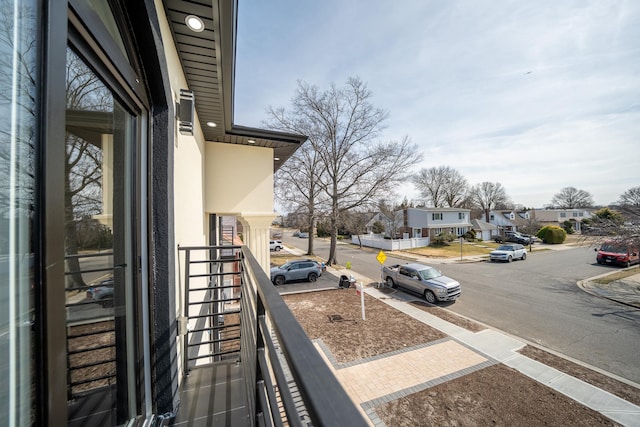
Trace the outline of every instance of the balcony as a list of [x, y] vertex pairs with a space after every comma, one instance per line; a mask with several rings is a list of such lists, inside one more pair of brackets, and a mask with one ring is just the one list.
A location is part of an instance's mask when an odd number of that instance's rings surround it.
[[366, 426], [367, 422], [331, 372], [258, 263], [246, 247], [234, 246], [179, 247], [184, 260], [185, 312], [179, 322], [184, 341], [182, 363], [185, 377], [182, 383], [180, 408], [174, 421], [175, 426], [223, 425], [296, 426]]

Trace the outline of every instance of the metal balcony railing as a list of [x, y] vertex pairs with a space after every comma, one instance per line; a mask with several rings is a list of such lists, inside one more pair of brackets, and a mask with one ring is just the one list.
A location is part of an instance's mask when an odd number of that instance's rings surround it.
[[[193, 365], [207, 360], [211, 363], [218, 363], [235, 356], [241, 366], [247, 404], [253, 426], [364, 426], [369, 425], [328, 367], [259, 264], [247, 248], [243, 246], [201, 246], [178, 248], [185, 253], [185, 281], [187, 316], [191, 324], [206, 317], [203, 328], [186, 332], [189, 338], [185, 347], [185, 373]], [[239, 346], [223, 350], [222, 342], [231, 347], [233, 334], [223, 328], [234, 315], [240, 322], [232, 325], [239, 328]], [[193, 281], [207, 284], [193, 286]], [[214, 339], [203, 339], [213, 335]]]

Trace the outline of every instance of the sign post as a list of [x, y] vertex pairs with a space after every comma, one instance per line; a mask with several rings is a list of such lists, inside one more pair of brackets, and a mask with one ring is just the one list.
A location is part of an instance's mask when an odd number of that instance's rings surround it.
[[356, 286], [356, 291], [357, 295], [359, 295], [361, 300], [361, 304], [362, 320], [366, 320], [365, 313], [364, 296], [363, 285], [361, 280]]
[[380, 287], [384, 285], [383, 265], [386, 259], [387, 258], [385, 253], [381, 250], [380, 250], [376, 258], [381, 265], [381, 273], [379, 285], [378, 287]]

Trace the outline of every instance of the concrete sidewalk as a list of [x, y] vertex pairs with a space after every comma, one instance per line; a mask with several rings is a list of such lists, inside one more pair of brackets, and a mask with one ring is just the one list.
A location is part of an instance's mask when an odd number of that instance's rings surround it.
[[640, 308], [640, 271], [636, 268], [639, 272], [634, 275], [608, 283], [598, 283], [597, 279], [607, 276], [611, 274], [616, 274], [610, 272], [606, 274], [578, 282], [578, 286], [585, 291], [594, 295], [605, 298], [627, 305]]
[[[355, 280], [364, 285], [365, 292], [400, 311], [448, 335], [451, 339], [432, 344], [428, 349], [413, 349], [388, 357], [401, 358], [401, 362], [386, 363], [379, 359], [359, 364], [357, 371], [352, 367], [340, 367], [333, 363], [329, 363], [339, 380], [344, 384], [346, 390], [363, 409], [375, 426], [382, 425], [375, 414], [374, 407], [384, 403], [458, 377], [496, 363], [502, 363], [625, 426], [640, 426], [640, 407], [583, 381], [522, 355], [518, 352], [526, 343], [494, 329], [488, 329], [474, 333], [428, 313], [404, 301], [392, 298], [378, 288], [378, 282], [354, 273]], [[447, 366], [447, 370], [434, 377], [433, 373], [413, 369], [408, 381], [406, 377], [406, 366], [415, 358], [422, 360], [427, 350], [431, 360], [441, 360], [441, 366]], [[357, 372], [365, 372], [370, 376], [366, 381], [357, 381]], [[371, 372], [384, 372], [384, 376], [372, 382]], [[380, 365], [384, 364], [384, 369], [376, 369], [371, 363]], [[335, 270], [328, 268], [329, 274], [338, 274]], [[342, 372], [342, 368], [350, 370]]]

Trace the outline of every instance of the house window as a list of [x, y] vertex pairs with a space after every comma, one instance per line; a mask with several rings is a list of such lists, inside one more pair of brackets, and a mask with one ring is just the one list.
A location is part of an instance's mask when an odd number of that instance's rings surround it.
[[573, 212], [573, 217], [579, 217], [579, 213], [577, 212]]
[[433, 231], [436, 236], [441, 234], [442, 233], [442, 229], [440, 228], [437, 228], [433, 229]]
[[435, 212], [433, 213], [432, 214], [432, 220], [436, 221], [437, 220], [442, 220], [443, 218], [443, 214], [440, 212]]
[[490, 221], [494, 221], [495, 219], [495, 218], [494, 214], [490, 214]]
[[459, 212], [458, 215], [458, 219], [460, 220], [464, 220], [466, 217], [466, 213], [462, 212]]
[[413, 228], [413, 236], [414, 238], [418, 238], [422, 237], [422, 233], [420, 228]]
[[513, 220], [515, 219], [515, 215], [514, 213], [510, 213], [509, 215], [509, 219]]
[[566, 216], [566, 212], [561, 212], [560, 215], [561, 218], [565, 218]]
[[530, 219], [530, 215], [527, 211], [524, 215], [525, 220], [526, 219]]
[[467, 228], [465, 227], [458, 227], [457, 230], [457, 234], [458, 236], [462, 236], [467, 232]]

